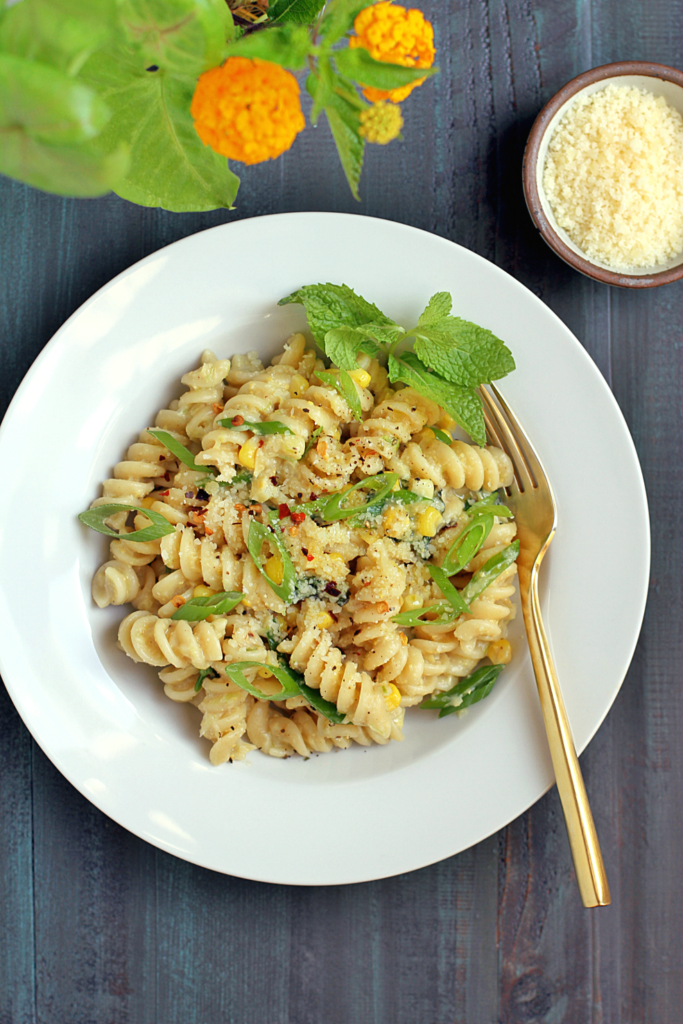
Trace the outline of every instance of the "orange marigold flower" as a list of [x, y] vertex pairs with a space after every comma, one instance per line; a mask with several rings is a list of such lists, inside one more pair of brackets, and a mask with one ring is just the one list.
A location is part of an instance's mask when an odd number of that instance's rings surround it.
[[293, 75], [278, 65], [258, 59], [231, 57], [221, 66], [211, 69], [200, 76], [193, 96], [191, 111], [197, 133], [205, 144], [226, 157], [249, 165], [276, 158], [291, 147], [298, 133], [304, 129], [305, 123], [301, 109], [299, 85]]
[[[354, 22], [355, 36], [350, 37], [349, 46], [353, 48], [360, 47], [367, 49], [375, 60], [413, 68], [428, 68], [432, 66], [435, 56], [433, 29], [420, 10], [407, 8], [382, 0], [358, 13]], [[372, 102], [387, 99], [397, 103], [405, 99], [413, 89], [422, 84], [425, 79], [420, 79], [403, 87], [387, 91], [367, 87], [364, 91], [365, 97]]]

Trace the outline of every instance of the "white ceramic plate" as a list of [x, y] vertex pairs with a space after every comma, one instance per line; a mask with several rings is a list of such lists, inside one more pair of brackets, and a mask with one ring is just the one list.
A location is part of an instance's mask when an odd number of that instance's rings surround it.
[[305, 321], [301, 306], [277, 307], [277, 300], [299, 286], [318, 281], [346, 282], [399, 321], [412, 326], [431, 293], [452, 291], [456, 313], [491, 329], [509, 343], [519, 367], [502, 388], [535, 443], [556, 491], [560, 525], [543, 573], [543, 607], [577, 745], [583, 750], [608, 711], [630, 663], [644, 611], [649, 563], [648, 516], [642, 475], [626, 424], [602, 377], [579, 343], [553, 313], [513, 278], [476, 255], [442, 238], [391, 222], [348, 215], [305, 213], [271, 216], [217, 227], [165, 247], [114, 279], [77, 311], [52, 339], [27, 375], [6, 416], [0, 435], [5, 499], [0, 524], [0, 651], [2, 675], [27, 728], [60, 771], [94, 804], [129, 830], [170, 853], [215, 870], [263, 881], [312, 885], [361, 882], [412, 870], [461, 851], [508, 823], [536, 801], [553, 781], [530, 664], [523, 640], [492, 696], [465, 715], [437, 721], [435, 713], [408, 712], [404, 743], [283, 761], [253, 753], [249, 762], [211, 768], [196, 709], [165, 699], [154, 669], [135, 665], [114, 647], [122, 608], [96, 609], [90, 597], [90, 579], [107, 552], [106, 539], [82, 527], [75, 517], [100, 493], [99, 485], [156, 411], [182, 390], [178, 381], [208, 346], [224, 357], [254, 348], [267, 358]]

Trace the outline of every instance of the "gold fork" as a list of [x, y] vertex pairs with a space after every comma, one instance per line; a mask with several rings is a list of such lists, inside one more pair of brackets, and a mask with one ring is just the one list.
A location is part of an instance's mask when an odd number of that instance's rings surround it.
[[518, 563], [522, 609], [552, 761], [566, 824], [581, 897], [585, 907], [610, 905], [611, 898], [597, 835], [571, 733], [570, 726], [542, 620], [538, 592], [539, 568], [556, 530], [557, 518], [555, 500], [546, 474], [521, 426], [496, 388], [490, 385], [496, 401], [485, 387], [480, 388], [487, 429], [492, 442], [507, 452], [514, 466], [514, 479], [507, 491], [506, 502], [515, 515], [520, 543]]

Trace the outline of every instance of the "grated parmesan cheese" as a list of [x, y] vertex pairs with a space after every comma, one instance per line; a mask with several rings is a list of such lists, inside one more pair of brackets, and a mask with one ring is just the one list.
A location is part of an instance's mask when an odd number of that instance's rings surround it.
[[621, 271], [660, 265], [683, 253], [683, 117], [662, 98], [634, 87], [609, 85], [601, 91], [578, 97], [560, 121], [550, 141], [543, 173], [543, 186], [557, 223], [589, 258]]

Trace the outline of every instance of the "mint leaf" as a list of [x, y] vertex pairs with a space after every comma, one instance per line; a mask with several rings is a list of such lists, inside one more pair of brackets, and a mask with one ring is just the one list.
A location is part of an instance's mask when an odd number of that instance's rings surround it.
[[227, 56], [239, 56], [247, 58], [256, 58], [279, 64], [295, 70], [304, 68], [312, 46], [308, 28], [291, 19], [290, 23], [271, 28], [263, 28], [244, 36], [237, 41], [230, 44], [226, 49]]
[[325, 0], [274, 0], [268, 6], [268, 22], [292, 22], [302, 24], [309, 24], [315, 20], [325, 4]]
[[450, 293], [446, 292], [438, 292], [430, 298], [428, 305], [418, 319], [418, 326], [427, 327], [438, 323], [450, 314], [452, 306], [452, 299]]
[[447, 379], [463, 387], [472, 387], [499, 379], [515, 369], [514, 359], [505, 344], [490, 331], [468, 321], [449, 316], [432, 326], [418, 326], [413, 333], [415, 351], [422, 361]]
[[484, 446], [486, 442], [486, 433], [481, 400], [473, 388], [460, 387], [429, 370], [413, 352], [402, 352], [399, 359], [391, 354], [388, 365], [390, 382], [401, 381], [437, 403], [464, 429], [478, 445]]
[[355, 419], [362, 420], [362, 410], [357, 389], [352, 379], [345, 369], [341, 369], [338, 378], [335, 373], [330, 372], [318, 371], [317, 376], [325, 383], [336, 390], [346, 401]]
[[338, 368], [346, 370], [352, 370], [357, 368], [357, 355], [362, 352], [374, 357], [379, 351], [379, 345], [365, 334], [365, 329], [342, 327], [327, 332], [324, 339], [324, 347], [326, 354]]
[[385, 90], [389, 90], [402, 87], [418, 80], [438, 73], [439, 68], [412, 68], [375, 60], [366, 49], [359, 47], [342, 49], [334, 52], [334, 58], [338, 69], [342, 74], [364, 86]]
[[323, 346], [326, 333], [342, 326], [357, 327], [370, 323], [395, 326], [393, 322], [374, 305], [358, 295], [347, 285], [321, 284], [305, 286], [279, 301], [278, 305], [296, 303], [304, 305], [312, 333], [319, 345]]

